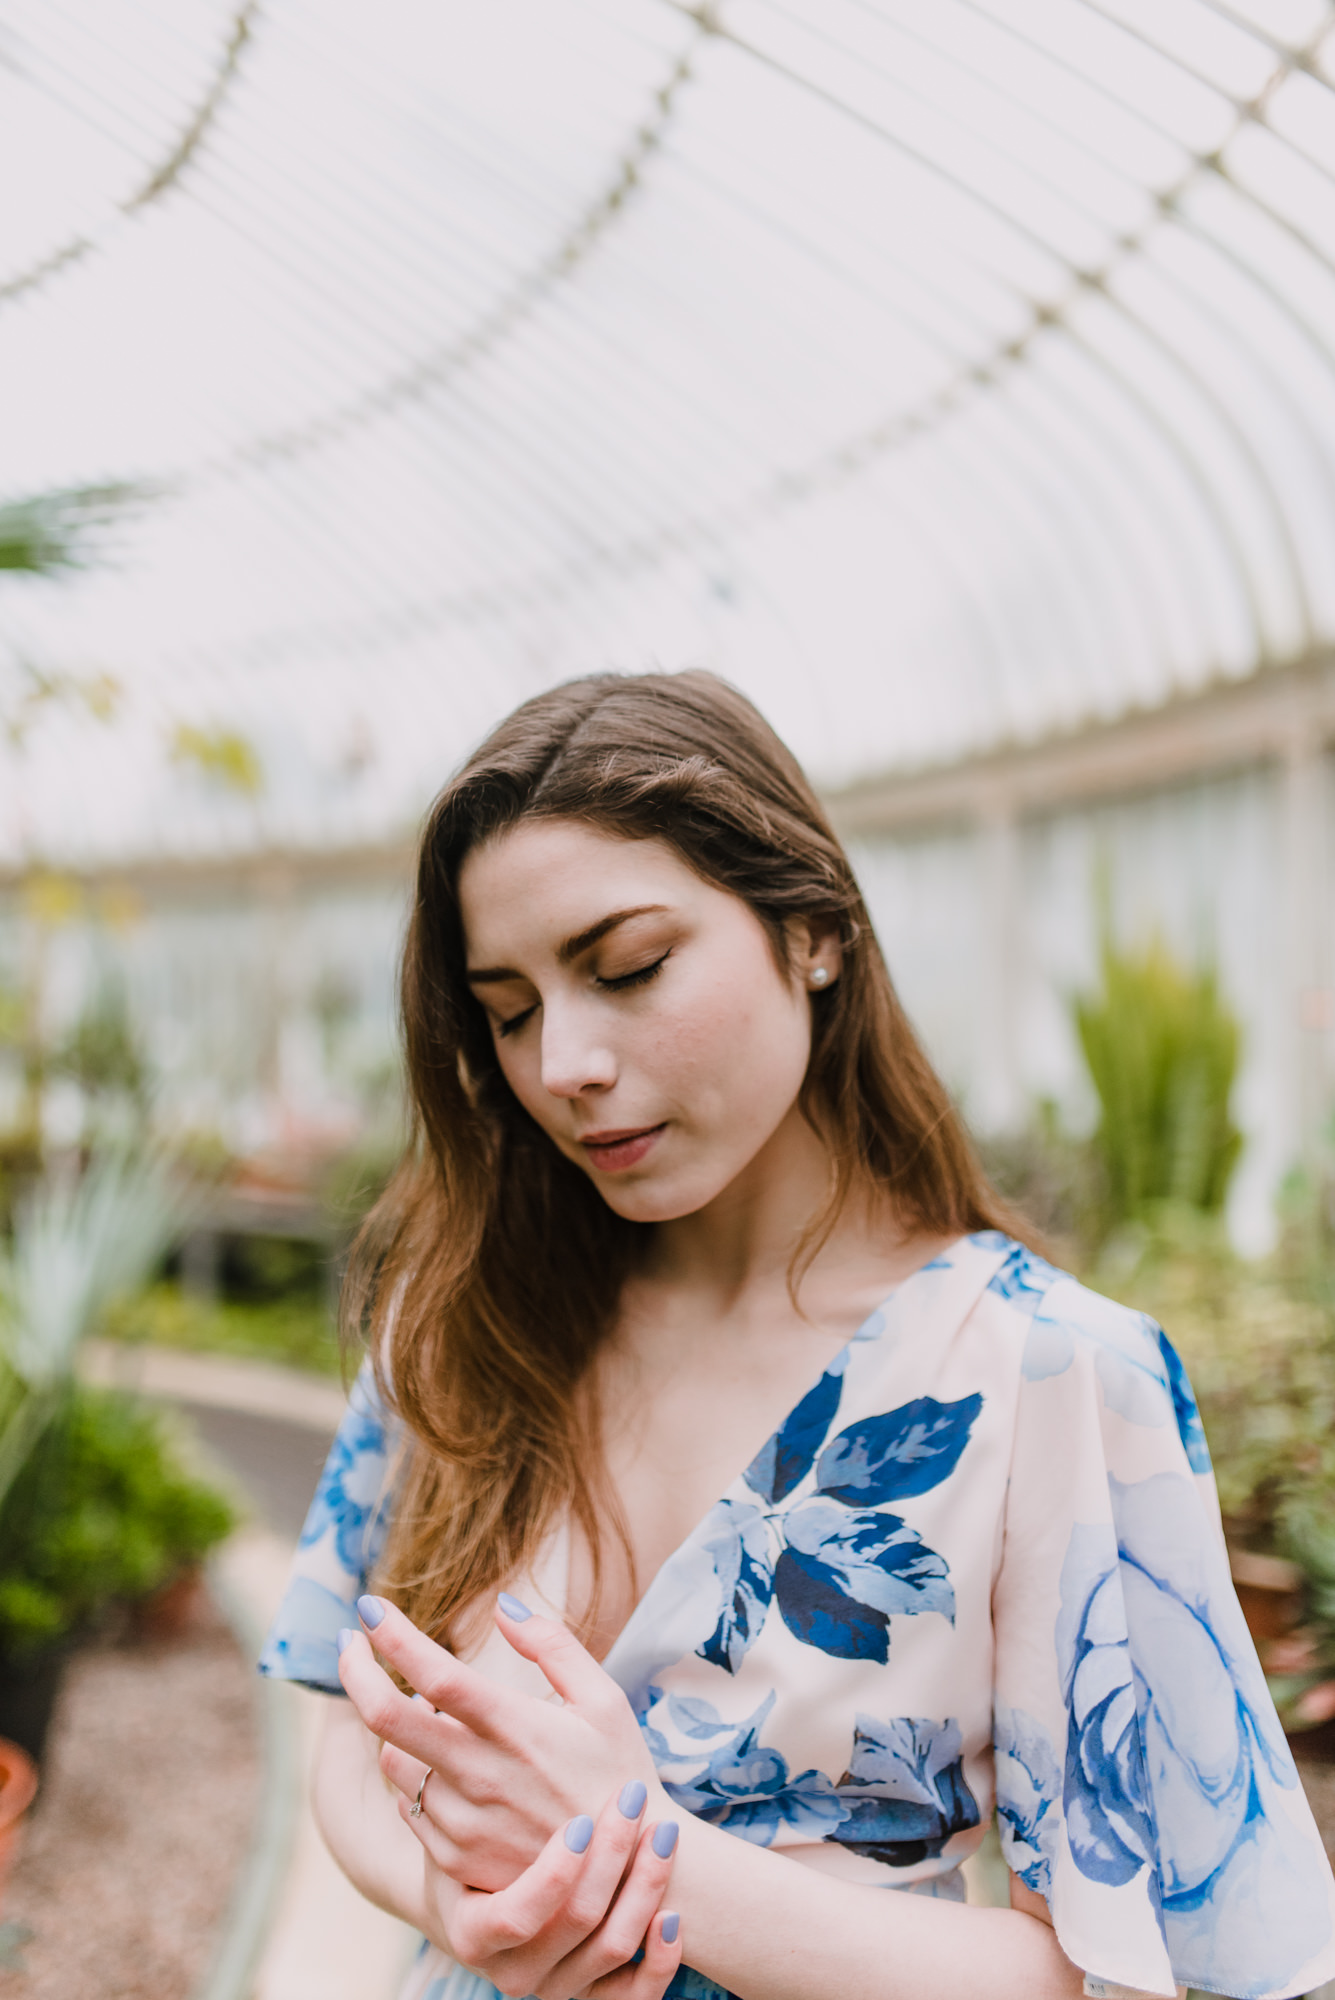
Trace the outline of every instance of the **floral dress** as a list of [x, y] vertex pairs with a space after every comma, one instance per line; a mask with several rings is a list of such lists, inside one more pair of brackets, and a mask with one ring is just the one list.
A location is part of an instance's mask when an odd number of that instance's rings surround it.
[[[1049, 1904], [1058, 1939], [1092, 1994], [1204, 1992], [1282, 2000], [1335, 1978], [1335, 1885], [1231, 1585], [1206, 1445], [1188, 1380], [1168, 1340], [1148, 1318], [1097, 1296], [1000, 1233], [964, 1237], [904, 1282], [867, 1321], [654, 1578], [604, 1663], [632, 1702], [664, 1786], [676, 1804], [737, 1836], [856, 1883], [964, 1899], [959, 1864], [976, 1849], [995, 1811], [1008, 1866]], [[331, 1450], [261, 1670], [338, 1693], [335, 1641], [374, 1563], [383, 1525], [389, 1431], [364, 1377]], [[414, 2000], [491, 2000], [491, 1984], [425, 1947], [409, 1987]], [[494, 1633], [476, 1664], [512, 1680], [531, 1669]], [[538, 1600], [562, 1610], [560, 1548], [532, 1582]], [[700, 2000], [720, 1990], [685, 1967], [670, 1990]]]

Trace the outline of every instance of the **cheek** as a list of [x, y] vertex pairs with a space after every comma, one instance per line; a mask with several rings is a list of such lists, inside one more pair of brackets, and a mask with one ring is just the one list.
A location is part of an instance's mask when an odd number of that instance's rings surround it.
[[778, 979], [771, 960], [754, 966], [744, 980], [705, 985], [661, 1040], [660, 1054], [672, 1066], [673, 1080], [696, 1113], [705, 1121], [724, 1113], [752, 1124], [785, 1113], [800, 1087], [810, 1054], [810, 1023], [804, 999], [795, 1000]]

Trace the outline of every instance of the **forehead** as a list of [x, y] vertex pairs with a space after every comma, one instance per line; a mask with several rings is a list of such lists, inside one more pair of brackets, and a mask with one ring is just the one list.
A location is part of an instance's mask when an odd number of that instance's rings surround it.
[[493, 947], [525, 941], [540, 944], [564, 939], [586, 929], [611, 911], [657, 903], [678, 910], [724, 892], [711, 887], [691, 870], [672, 846], [658, 839], [629, 839], [574, 820], [526, 820], [469, 851], [459, 874], [459, 902], [471, 963], [494, 958]]

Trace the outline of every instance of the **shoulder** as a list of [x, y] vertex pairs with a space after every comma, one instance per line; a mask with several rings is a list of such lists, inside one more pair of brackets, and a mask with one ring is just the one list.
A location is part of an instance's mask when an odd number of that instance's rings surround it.
[[1185, 1368], [1162, 1327], [1146, 1313], [1101, 1294], [1012, 1239], [990, 1232], [987, 1239], [1004, 1254], [984, 1293], [994, 1312], [1006, 1315], [1019, 1340], [1021, 1387], [1061, 1383], [1060, 1400], [1096, 1397], [1105, 1410], [1133, 1424], [1154, 1429], [1173, 1423], [1194, 1472], [1208, 1472], [1210, 1463], [1196, 1402]]

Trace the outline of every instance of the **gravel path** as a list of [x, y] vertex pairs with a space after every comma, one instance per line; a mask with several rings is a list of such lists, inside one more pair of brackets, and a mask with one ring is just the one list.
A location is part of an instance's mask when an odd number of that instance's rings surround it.
[[210, 1605], [187, 1637], [171, 1644], [103, 1643], [76, 1656], [64, 1684], [42, 1796], [32, 1816], [4, 1904], [7, 1933], [22, 1923], [32, 1934], [20, 1947], [24, 1968], [0, 1971], [1, 2000], [188, 2000], [208, 1966], [239, 1861], [246, 1850], [257, 1807], [260, 1773], [254, 1671]]

